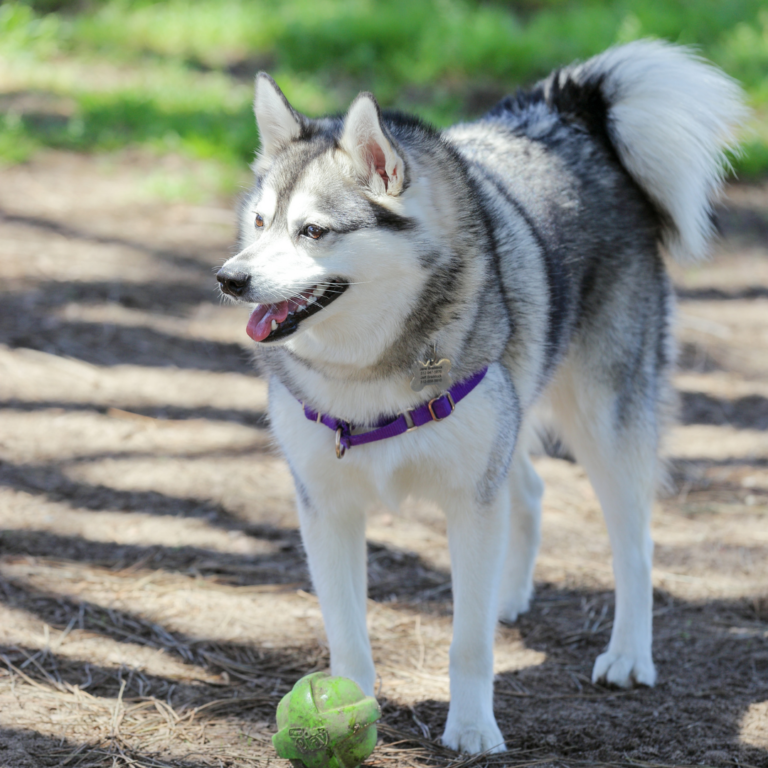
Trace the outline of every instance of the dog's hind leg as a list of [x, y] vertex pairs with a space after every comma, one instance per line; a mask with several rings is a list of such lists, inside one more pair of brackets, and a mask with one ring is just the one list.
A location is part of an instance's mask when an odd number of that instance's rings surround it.
[[509, 490], [503, 482], [494, 499], [487, 503], [480, 503], [469, 494], [457, 494], [442, 500], [447, 519], [454, 602], [453, 637], [450, 649], [450, 707], [442, 740], [445, 745], [458, 751], [470, 753], [505, 751], [506, 747], [493, 713], [493, 647], [498, 605], [498, 593], [509, 519]]
[[657, 476], [657, 427], [654, 407], [621, 409], [621, 397], [607, 383], [573, 367], [555, 389], [552, 400], [556, 418], [569, 446], [589, 476], [601, 504], [611, 543], [616, 591], [615, 615], [609, 646], [596, 660], [593, 670], [593, 680], [623, 687], [639, 684], [652, 686], [657, 678], [651, 651], [652, 631], [652, 582], [651, 577], [653, 544], [650, 533], [650, 520]]
[[313, 500], [298, 498], [298, 505], [302, 536], [313, 584], [319, 599], [330, 649], [332, 674], [347, 677], [356, 681], [368, 696], [374, 693], [375, 673], [366, 623], [366, 599], [367, 595], [365, 526], [366, 518], [363, 510], [353, 505], [347, 508], [340, 504], [333, 508], [322, 508]]
[[540, 539], [541, 513], [541, 500], [544, 489], [544, 484], [530, 461], [527, 442], [521, 429], [510, 470], [509, 477], [511, 501], [509, 542], [500, 586], [499, 619], [513, 623], [521, 613], [528, 610], [533, 591], [533, 572]]

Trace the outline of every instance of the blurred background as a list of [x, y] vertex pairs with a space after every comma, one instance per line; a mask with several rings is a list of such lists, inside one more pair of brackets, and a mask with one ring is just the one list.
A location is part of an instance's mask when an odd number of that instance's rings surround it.
[[139, 146], [158, 154], [177, 153], [202, 161], [195, 184], [186, 179], [155, 181], [169, 195], [202, 196], [208, 191], [231, 192], [238, 184], [257, 143], [251, 108], [253, 75], [261, 69], [271, 72], [296, 108], [311, 116], [344, 110], [359, 90], [373, 90], [383, 106], [410, 110], [439, 125], [480, 114], [502, 96], [533, 81], [559, 65], [600, 52], [613, 44], [651, 36], [691, 45], [745, 85], [756, 113], [745, 155], [734, 163], [741, 176], [752, 177], [768, 169], [768, 7], [763, 0], [489, 0], [172, 0], [31, 0], [0, 3], [0, 163], [21, 162], [44, 146], [99, 152]]

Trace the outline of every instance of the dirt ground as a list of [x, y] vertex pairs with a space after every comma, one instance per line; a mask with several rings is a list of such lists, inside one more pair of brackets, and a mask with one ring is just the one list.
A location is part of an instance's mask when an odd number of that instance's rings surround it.
[[[299, 676], [328, 665], [320, 611], [303, 561], [288, 470], [269, 442], [265, 384], [251, 368], [244, 310], [219, 305], [211, 270], [230, 254], [234, 237], [230, 200], [193, 205], [148, 198], [144, 181], [149, 174], [177, 172], [179, 162], [129, 154], [99, 159], [54, 152], [0, 173], [0, 767], [51, 766], [264, 766], [275, 760], [270, 741], [276, 704]], [[768, 184], [732, 187], [720, 215], [723, 237], [710, 264], [673, 272], [680, 296], [679, 322], [681, 419], [667, 440], [673, 481], [655, 509], [655, 656], [660, 677], [657, 687], [626, 692], [591, 685], [593, 659], [608, 642], [613, 612], [610, 553], [597, 502], [581, 468], [566, 460], [542, 456], [535, 461], [547, 487], [535, 603], [516, 625], [499, 627], [496, 648], [496, 709], [510, 752], [491, 761], [506, 765], [768, 766]], [[436, 744], [447, 713], [451, 596], [445, 529], [439, 510], [414, 504], [397, 514], [381, 509], [370, 517], [370, 620], [384, 718], [371, 766], [470, 765]]]

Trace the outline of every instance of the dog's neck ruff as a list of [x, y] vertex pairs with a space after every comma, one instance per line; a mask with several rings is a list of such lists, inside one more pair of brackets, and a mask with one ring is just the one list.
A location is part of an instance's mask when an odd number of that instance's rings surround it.
[[457, 404], [473, 390], [484, 378], [488, 369], [485, 367], [467, 379], [456, 383], [440, 395], [413, 409], [406, 410], [393, 419], [388, 416], [380, 418], [374, 429], [353, 435], [353, 425], [346, 421], [313, 410], [302, 403], [304, 413], [307, 419], [326, 426], [336, 432], [336, 456], [341, 459], [349, 448], [398, 436], [431, 422], [439, 422], [452, 414]]

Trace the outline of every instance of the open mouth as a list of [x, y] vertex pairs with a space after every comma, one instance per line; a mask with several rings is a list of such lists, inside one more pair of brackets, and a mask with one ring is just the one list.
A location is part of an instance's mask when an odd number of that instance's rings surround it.
[[326, 307], [341, 295], [349, 285], [345, 280], [334, 280], [320, 285], [315, 285], [288, 299], [274, 304], [260, 304], [253, 310], [247, 325], [246, 332], [256, 342], [269, 342], [284, 339], [296, 331], [300, 323]]

